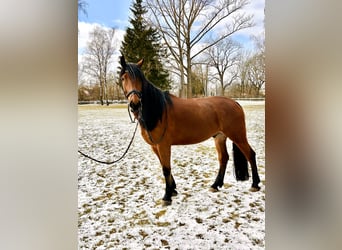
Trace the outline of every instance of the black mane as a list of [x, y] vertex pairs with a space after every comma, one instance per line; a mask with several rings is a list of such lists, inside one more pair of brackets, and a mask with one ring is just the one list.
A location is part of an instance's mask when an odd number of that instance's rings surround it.
[[150, 131], [152, 131], [157, 125], [158, 121], [161, 121], [163, 114], [167, 107], [167, 104], [172, 105], [172, 101], [170, 95], [168, 91], [163, 91], [155, 86], [151, 82], [146, 79], [143, 73], [137, 65], [133, 64], [127, 63], [125, 68], [121, 68], [120, 77], [127, 71], [131, 78], [140, 80], [142, 85], [142, 100], [141, 98], [142, 106], [142, 116], [139, 120], [141, 126]]

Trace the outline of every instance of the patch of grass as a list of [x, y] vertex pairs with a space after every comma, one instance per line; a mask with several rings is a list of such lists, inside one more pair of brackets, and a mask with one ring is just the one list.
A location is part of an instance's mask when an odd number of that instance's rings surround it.
[[145, 230], [140, 230], [139, 233], [143, 238], [144, 240], [149, 234], [144, 231]]
[[227, 189], [233, 186], [232, 184], [226, 183], [222, 186], [226, 189]]
[[84, 210], [84, 214], [87, 214], [91, 212], [93, 210], [91, 209], [93, 208], [89, 207]]
[[97, 197], [94, 197], [93, 200], [95, 201], [100, 201], [105, 199], [107, 197], [105, 195], [101, 195]]
[[100, 236], [104, 233], [103, 232], [97, 231], [95, 234], [95, 236]]
[[132, 234], [128, 233], [126, 237], [129, 239], [134, 239], [135, 238]]
[[168, 246], [169, 244], [167, 240], [161, 239], [161, 242], [163, 246]]
[[252, 240], [254, 245], [262, 245], [263, 241], [259, 239], [255, 239], [257, 238], [253, 239]]
[[223, 218], [222, 221], [223, 223], [227, 223], [231, 221], [231, 219], [227, 218]]
[[155, 214], [155, 218], [158, 219], [166, 213], [166, 210], [162, 210], [160, 211]]
[[142, 226], [147, 225], [151, 224], [149, 223], [151, 222], [147, 219], [141, 219], [137, 221], [136, 225]]
[[231, 220], [235, 220], [239, 218], [239, 214], [235, 212], [232, 212], [229, 217]]
[[110, 200], [113, 195], [113, 193], [108, 192], [107, 194], [106, 192], [106, 195]]
[[237, 199], [235, 199], [232, 201], [239, 205], [241, 204], [241, 199], [236, 198]]
[[94, 245], [97, 247], [99, 247], [105, 243], [103, 242], [105, 241], [101, 240], [99, 241]]
[[204, 239], [204, 235], [202, 234], [196, 234], [196, 238], [200, 239]]
[[216, 214], [212, 214], [207, 217], [208, 220], [216, 218], [218, 216]]
[[252, 218], [252, 220], [256, 222], [260, 221], [260, 218], [254, 217], [256, 218]]
[[107, 223], [112, 223], [116, 220], [112, 217], [107, 220], [109, 222]]
[[195, 219], [198, 224], [202, 224], [203, 223], [203, 219], [196, 217]]
[[239, 225], [241, 225], [243, 224], [236, 221], [235, 222], [234, 228], [237, 229], [241, 226]]
[[167, 227], [171, 225], [171, 223], [169, 222], [156, 222], [155, 224], [159, 227]]
[[135, 213], [132, 217], [132, 218], [134, 221], [139, 219], [143, 219], [147, 218], [147, 214], [146, 211], [142, 210], [142, 211]]
[[179, 159], [174, 159], [173, 161], [173, 165], [176, 166], [183, 167], [185, 167], [189, 164], [187, 162], [178, 160]]
[[195, 150], [196, 152], [206, 154], [206, 155], [210, 153], [215, 153], [216, 151], [215, 147], [213, 146], [214, 147], [210, 147], [202, 145], [198, 145], [198, 146]]

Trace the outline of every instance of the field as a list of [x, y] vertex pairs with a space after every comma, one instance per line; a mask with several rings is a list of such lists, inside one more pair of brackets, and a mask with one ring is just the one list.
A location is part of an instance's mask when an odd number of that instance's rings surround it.
[[[171, 206], [164, 207], [161, 203], [165, 185], [161, 167], [157, 158], [141, 137], [139, 127], [131, 149], [124, 159], [113, 165], [99, 164], [79, 155], [78, 176], [78, 207], [79, 249], [238, 249], [265, 249], [265, 131], [264, 102], [240, 102], [245, 109], [248, 138], [257, 155], [257, 160], [262, 190], [254, 193], [250, 192], [251, 180], [244, 182], [237, 182], [234, 177], [232, 161], [231, 144], [228, 139], [227, 145], [230, 155], [223, 188], [217, 193], [210, 192], [209, 188], [216, 178], [218, 167], [218, 163], [213, 138], [199, 144], [185, 146], [173, 146], [172, 151], [172, 172], [177, 184], [178, 196], [174, 197]], [[130, 123], [126, 105], [104, 107], [87, 105], [79, 107], [79, 148], [98, 159], [110, 161], [120, 157], [125, 150], [131, 138], [135, 125]]]

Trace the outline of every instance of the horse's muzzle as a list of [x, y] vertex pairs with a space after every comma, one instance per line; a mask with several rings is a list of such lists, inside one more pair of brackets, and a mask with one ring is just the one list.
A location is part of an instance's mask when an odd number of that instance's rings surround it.
[[140, 110], [141, 106], [141, 102], [140, 101], [136, 103], [135, 104], [132, 100], [129, 104], [131, 112], [136, 113]]
[[126, 96], [127, 100], [128, 98], [130, 109], [131, 107], [131, 112], [133, 112], [134, 114], [138, 114], [137, 113], [141, 107], [141, 101], [142, 93], [140, 91], [136, 90], [131, 90]]

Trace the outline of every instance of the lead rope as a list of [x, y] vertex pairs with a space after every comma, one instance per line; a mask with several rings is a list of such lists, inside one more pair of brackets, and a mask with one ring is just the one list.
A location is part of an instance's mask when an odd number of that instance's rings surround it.
[[[116, 160], [108, 162], [106, 161], [98, 160], [84, 153], [79, 150], [78, 151], [81, 155], [87, 158], [99, 163], [104, 164], [110, 165], [118, 162], [122, 159], [124, 158], [132, 144], [137, 130], [138, 124], [138, 122], [136, 122], [136, 125], [134, 130], [133, 135], [129, 143], [127, 148], [121, 157]], [[132, 121], [134, 122], [133, 119]]]

